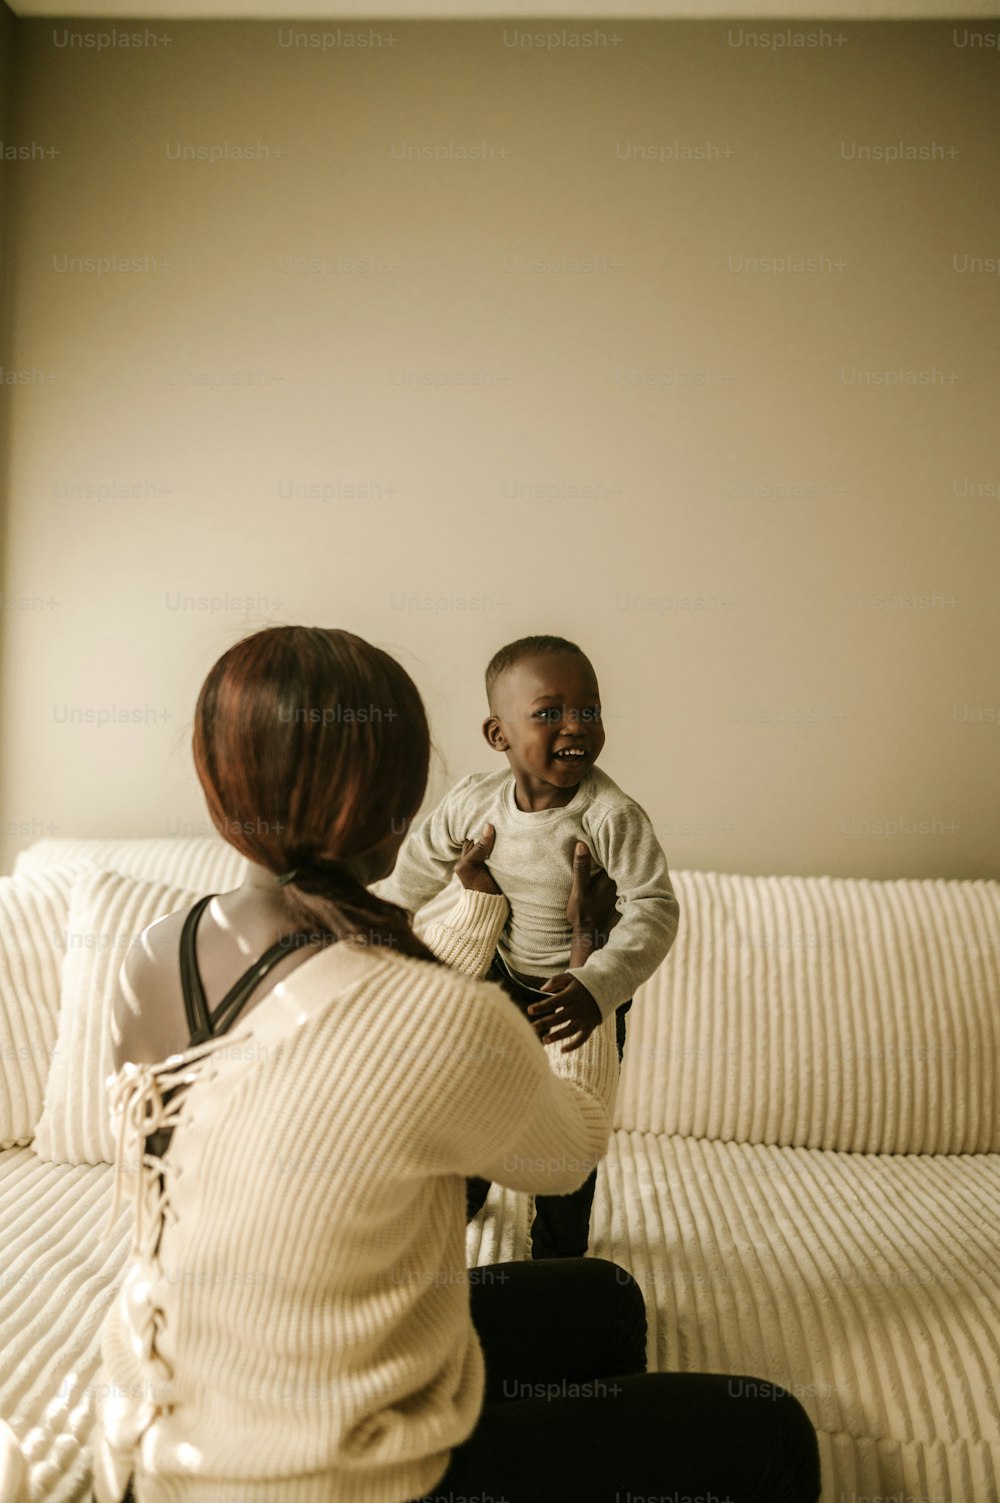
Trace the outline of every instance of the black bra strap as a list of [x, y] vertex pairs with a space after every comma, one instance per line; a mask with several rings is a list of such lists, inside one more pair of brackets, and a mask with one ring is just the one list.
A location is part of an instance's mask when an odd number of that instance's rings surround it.
[[212, 1036], [211, 1023], [195, 954], [195, 935], [201, 915], [215, 894], [209, 894], [198, 901], [188, 913], [182, 931], [180, 946], [180, 965], [182, 989], [189, 1037], [192, 1044], [204, 1043]]
[[225, 1033], [233, 1024], [250, 996], [257, 986], [279, 961], [286, 957], [291, 951], [307, 944], [325, 944], [332, 940], [333, 936], [323, 936], [302, 931], [286, 936], [275, 942], [243, 976], [236, 982], [217, 1007], [210, 1014], [210, 1027], [213, 1035]]
[[252, 992], [277, 963], [295, 949], [309, 943], [325, 945], [333, 941], [335, 936], [301, 931], [288, 935], [277, 941], [237, 980], [214, 1010], [209, 1010], [196, 960], [195, 935], [202, 914], [215, 895], [210, 893], [195, 904], [186, 917], [181, 936], [180, 955], [181, 982], [191, 1045], [197, 1045], [226, 1032], [232, 1026]]

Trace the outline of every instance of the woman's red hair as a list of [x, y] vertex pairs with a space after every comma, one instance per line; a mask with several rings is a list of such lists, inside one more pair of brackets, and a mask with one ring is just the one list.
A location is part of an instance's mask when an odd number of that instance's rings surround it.
[[193, 739], [194, 761], [212, 821], [223, 837], [246, 857], [278, 875], [298, 868], [298, 876], [284, 886], [291, 922], [338, 938], [353, 937], [432, 961], [437, 959], [413, 932], [406, 911], [373, 895], [342, 863], [365, 853], [414, 816], [426, 789], [431, 741], [423, 702], [410, 676], [391, 656], [349, 631], [288, 625], [259, 631], [232, 646], [209, 671], [196, 704]]

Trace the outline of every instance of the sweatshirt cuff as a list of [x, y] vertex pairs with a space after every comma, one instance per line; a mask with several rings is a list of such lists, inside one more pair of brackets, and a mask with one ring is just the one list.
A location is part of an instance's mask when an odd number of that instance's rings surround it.
[[614, 1014], [618, 1006], [629, 1000], [633, 993], [622, 994], [622, 983], [613, 975], [604, 974], [602, 969], [595, 966], [592, 957], [585, 966], [567, 968], [566, 974], [576, 978], [586, 989], [597, 1003], [604, 1021]]
[[503, 893], [492, 894], [462, 888], [454, 906], [442, 921], [430, 924], [420, 933], [423, 940], [439, 959], [470, 976], [482, 977], [489, 968], [499, 936], [506, 922], [509, 908], [507, 899]]

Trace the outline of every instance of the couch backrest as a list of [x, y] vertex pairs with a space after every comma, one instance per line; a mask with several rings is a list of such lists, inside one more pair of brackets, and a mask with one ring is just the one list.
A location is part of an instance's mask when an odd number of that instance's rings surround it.
[[732, 875], [682, 870], [671, 874], [682, 913], [678, 939], [657, 974], [638, 992], [630, 1014], [615, 1124], [622, 1128], [740, 1142], [876, 1153], [973, 1153], [1000, 1150], [1000, 882]]
[[231, 846], [219, 837], [95, 838], [46, 838], [38, 840], [17, 855], [13, 874], [82, 862], [117, 871], [145, 880], [160, 880], [201, 893], [230, 890], [241, 882], [245, 866], [244, 858]]
[[[974, 1153], [1000, 1150], [1000, 882], [732, 875], [678, 870], [671, 875], [681, 908], [681, 927], [674, 947], [654, 977], [638, 992], [631, 1012], [615, 1119], [620, 1128], [723, 1140], [877, 1153]], [[82, 861], [201, 892], [228, 890], [242, 879], [244, 860], [226, 842], [212, 836], [125, 839], [41, 839], [18, 856], [14, 874]], [[455, 893], [435, 901], [449, 907]]]

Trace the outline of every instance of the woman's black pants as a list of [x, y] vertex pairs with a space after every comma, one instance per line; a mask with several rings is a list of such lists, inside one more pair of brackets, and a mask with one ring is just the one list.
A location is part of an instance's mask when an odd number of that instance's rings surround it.
[[470, 1270], [471, 1310], [487, 1366], [485, 1401], [473, 1433], [453, 1452], [445, 1475], [421, 1503], [650, 1503], [815, 1503], [820, 1491], [818, 1446], [813, 1426], [798, 1401], [779, 1385], [750, 1377], [703, 1373], [645, 1373], [646, 1320], [642, 1292], [626, 1270], [599, 1258], [495, 1264]]
[[798, 1401], [778, 1384], [748, 1377], [706, 1373], [645, 1373], [646, 1321], [642, 1292], [627, 1271], [602, 1259], [552, 1260], [489, 1265], [470, 1271], [472, 1316], [486, 1360], [485, 1404], [471, 1437], [453, 1451], [446, 1474], [425, 1500], [435, 1503], [614, 1503], [815, 1503], [821, 1489], [816, 1431]]

